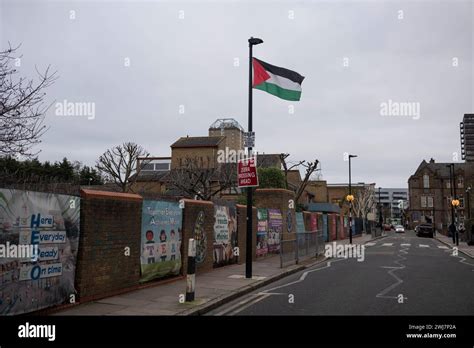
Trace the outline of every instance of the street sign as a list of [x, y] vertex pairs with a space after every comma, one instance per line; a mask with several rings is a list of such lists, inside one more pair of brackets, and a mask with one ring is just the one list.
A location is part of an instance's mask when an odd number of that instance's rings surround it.
[[255, 132], [244, 132], [244, 139], [243, 137], [244, 143], [244, 147], [255, 147]]
[[239, 161], [238, 164], [238, 188], [245, 187], [254, 187], [259, 186], [258, 182], [258, 178], [256, 164], [256, 157], [251, 157], [251, 158]]

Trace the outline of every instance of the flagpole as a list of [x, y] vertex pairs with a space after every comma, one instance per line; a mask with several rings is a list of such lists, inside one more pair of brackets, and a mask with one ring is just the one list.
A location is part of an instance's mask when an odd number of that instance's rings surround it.
[[[252, 227], [253, 223], [252, 218], [253, 218], [252, 209], [252, 201], [253, 187], [247, 187], [247, 216], [246, 251], [246, 278], [252, 278], [252, 255], [253, 257], [252, 244], [253, 239], [252, 236]], [[253, 50], [252, 52], [253, 45], [257, 45], [264, 42], [263, 40], [256, 38], [251, 37], [248, 41], [249, 43], [249, 88], [248, 111], [248, 134], [250, 135], [253, 130], [252, 123], [252, 103], [253, 91], [252, 86], [253, 78], [252, 74], [253, 58]], [[252, 147], [250, 146], [246, 149], [248, 149], [248, 158], [250, 159], [252, 152]]]

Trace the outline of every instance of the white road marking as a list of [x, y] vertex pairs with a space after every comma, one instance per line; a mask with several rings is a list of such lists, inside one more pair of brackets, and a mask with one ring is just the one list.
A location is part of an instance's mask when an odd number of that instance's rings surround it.
[[423, 244], [419, 244], [419, 247], [422, 248], [428, 248], [431, 246]]
[[373, 246], [377, 244], [373, 242], [369, 242], [364, 245], [366, 246]]
[[348, 259], [339, 259], [335, 260], [327, 261], [326, 266], [319, 268], [314, 269], [304, 272], [298, 280], [288, 283], [254, 294], [248, 295], [250, 297], [233, 305], [216, 314], [216, 316], [229, 315], [234, 315], [255, 304], [272, 295], [284, 295], [283, 293], [279, 293], [271, 292], [270, 291], [291, 285], [298, 283], [304, 280], [309, 273], [317, 271], [328, 268], [335, 262], [347, 260]]
[[439, 249], [450, 249], [446, 246], [440, 245], [442, 246], [438, 246]]
[[382, 246], [393, 246], [393, 243], [383, 243]]
[[387, 272], [393, 277], [394, 277], [397, 282], [389, 286], [375, 296], [377, 298], [383, 298], [398, 299], [398, 297], [396, 296], [386, 296], [385, 294], [387, 293], [399, 285], [403, 283], [403, 280], [396, 276], [393, 272], [394, 272], [400, 269], [404, 269], [406, 266], [400, 263], [400, 261], [408, 259], [400, 254], [401, 253], [408, 254], [407, 250], [401, 249], [403, 250], [400, 250], [398, 255], [400, 258], [393, 262], [399, 265], [399, 267], [391, 267], [387, 266], [383, 268], [389, 268], [391, 269]]
[[250, 294], [248, 298], [233, 305], [216, 314], [216, 316], [220, 316], [224, 315], [229, 312], [242, 305], [252, 300], [257, 297], [257, 298], [261, 295], [257, 294]]
[[[472, 264], [468, 262], [466, 262], [466, 258], [460, 256], [461, 252], [458, 252], [458, 255], [453, 255], [453, 249], [449, 249], [448, 247], [448, 250], [444, 250], [444, 252], [449, 253], [451, 257], [455, 257], [461, 259], [459, 262], [467, 265], [472, 266], [474, 267], [474, 264]], [[473, 270], [474, 272], [474, 269]]]
[[402, 243], [401, 246], [403, 247], [404, 246], [408, 247], [412, 245], [408, 243]]

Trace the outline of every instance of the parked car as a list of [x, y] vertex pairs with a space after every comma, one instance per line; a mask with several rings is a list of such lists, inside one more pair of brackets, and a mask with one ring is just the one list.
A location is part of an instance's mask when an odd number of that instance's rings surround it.
[[396, 225], [395, 228], [395, 232], [397, 233], [401, 233], [405, 232], [405, 230], [403, 226], [401, 225]]
[[393, 227], [389, 224], [384, 224], [383, 227], [384, 231], [390, 231], [392, 228]]
[[433, 238], [433, 225], [431, 224], [421, 224], [415, 227], [416, 236], [420, 237], [424, 236], [428, 237]]

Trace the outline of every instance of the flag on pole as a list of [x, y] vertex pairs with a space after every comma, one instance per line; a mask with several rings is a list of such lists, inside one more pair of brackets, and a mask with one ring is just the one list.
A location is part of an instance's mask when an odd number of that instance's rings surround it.
[[294, 71], [272, 65], [253, 57], [253, 88], [262, 90], [274, 95], [282, 99], [292, 101], [299, 101], [301, 96], [301, 84], [305, 77]]

